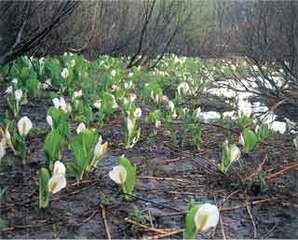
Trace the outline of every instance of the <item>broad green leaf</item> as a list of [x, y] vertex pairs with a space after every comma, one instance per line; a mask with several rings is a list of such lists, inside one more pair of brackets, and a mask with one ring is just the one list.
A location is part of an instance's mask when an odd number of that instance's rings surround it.
[[46, 208], [48, 205], [48, 194], [49, 196], [48, 187], [49, 178], [49, 173], [47, 169], [45, 168], [41, 168], [39, 175], [39, 207], [42, 208]]
[[238, 122], [241, 128], [244, 129], [247, 127], [248, 127], [252, 124], [252, 120], [249, 116], [245, 115], [241, 115], [241, 116], [238, 120]]
[[43, 148], [51, 167], [54, 165], [55, 161], [59, 160], [60, 159], [60, 155], [63, 150], [64, 144], [64, 138], [59, 134], [58, 130], [51, 130], [46, 137]]
[[65, 136], [68, 134], [69, 130], [68, 124], [67, 121], [68, 116], [67, 115], [65, 112], [59, 109], [57, 109], [54, 107], [50, 107], [48, 110], [48, 115], [52, 117], [54, 125], [54, 129], [58, 129], [56, 130], [61, 134], [59, 135]]
[[270, 133], [268, 124], [266, 123], [262, 123], [258, 128], [257, 130], [256, 128], [257, 137], [258, 135], [258, 140], [263, 141], [264, 141], [268, 140], [269, 136]]
[[257, 136], [253, 131], [249, 129], [245, 129], [243, 133], [244, 145], [244, 150], [247, 154], [248, 153], [254, 150], [254, 148], [255, 148], [258, 141], [258, 137]]
[[80, 181], [82, 178], [86, 169], [92, 162], [94, 151], [95, 146], [97, 142], [98, 136], [97, 132], [94, 130], [86, 129], [82, 131], [77, 135], [72, 138], [70, 145], [75, 158], [73, 162], [69, 165], [70, 171], [74, 174], [75, 174], [77, 181]]
[[230, 163], [230, 157], [231, 157], [229, 144], [227, 143], [225, 143], [223, 147], [221, 160], [220, 165], [220, 171], [224, 172], [224, 173], [226, 172], [228, 167]]
[[121, 157], [118, 159], [118, 163], [123, 166], [126, 170], [127, 171], [127, 175], [124, 187], [124, 193], [131, 194], [132, 194], [133, 191], [136, 183], [136, 166], [130, 163], [130, 162], [127, 158], [123, 157]]
[[183, 233], [183, 239], [195, 239], [197, 232], [197, 228], [195, 224], [195, 220], [194, 219], [197, 212], [200, 207], [200, 205], [196, 204], [191, 204], [191, 205], [187, 214], [186, 215], [185, 221], [185, 225]]

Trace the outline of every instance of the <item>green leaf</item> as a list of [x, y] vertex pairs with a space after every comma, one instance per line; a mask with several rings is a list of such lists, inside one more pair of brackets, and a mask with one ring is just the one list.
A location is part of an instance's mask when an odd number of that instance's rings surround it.
[[48, 187], [49, 178], [49, 173], [47, 169], [45, 168], [41, 168], [39, 175], [39, 207], [42, 208], [46, 208], [48, 205], [48, 194], [49, 196]]
[[225, 143], [223, 147], [222, 154], [221, 162], [220, 163], [220, 171], [224, 172], [225, 173], [227, 171], [228, 167], [230, 164], [230, 160], [231, 156], [229, 144], [227, 143]]
[[197, 232], [197, 228], [195, 224], [195, 216], [197, 212], [200, 207], [200, 205], [196, 204], [191, 204], [191, 205], [187, 214], [186, 213], [185, 223], [185, 227], [183, 233], [183, 239], [195, 239]]
[[47, 114], [52, 117], [53, 121], [53, 128], [58, 130], [57, 131], [61, 134], [59, 135], [65, 136], [68, 134], [69, 130], [68, 124], [67, 121], [68, 115], [63, 111], [54, 107], [50, 107]]
[[247, 153], [251, 152], [255, 148], [258, 141], [258, 137], [257, 136], [253, 131], [249, 129], [245, 129], [243, 133], [244, 145], [244, 151]]
[[238, 121], [238, 123], [242, 129], [244, 129], [252, 124], [252, 120], [249, 116], [243, 115], [242, 114]]
[[94, 130], [86, 129], [82, 131], [77, 135], [72, 138], [70, 145], [75, 158], [73, 162], [69, 165], [70, 170], [76, 177], [77, 181], [81, 180], [87, 168], [92, 162], [94, 151], [95, 146], [97, 142], [98, 136], [97, 132]]
[[263, 141], [264, 141], [268, 140], [270, 132], [269, 129], [269, 125], [266, 123], [262, 123], [258, 128], [256, 132], [257, 132], [257, 134], [258, 140]]
[[[136, 167], [135, 165], [130, 163], [130, 162], [127, 158], [123, 157], [121, 157], [118, 159], [118, 163], [126, 169], [127, 173], [126, 181], [125, 182], [123, 191], [128, 194], [132, 194], [133, 191], [136, 183]], [[129, 195], [128, 198], [129, 200]]]
[[46, 137], [43, 148], [51, 167], [54, 165], [55, 161], [59, 160], [60, 159], [60, 155], [63, 149], [64, 143], [64, 138], [60, 135], [58, 130], [51, 130]]

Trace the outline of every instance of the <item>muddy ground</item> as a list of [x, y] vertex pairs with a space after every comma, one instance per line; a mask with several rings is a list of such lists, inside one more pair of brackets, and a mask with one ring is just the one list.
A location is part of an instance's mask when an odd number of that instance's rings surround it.
[[[220, 156], [222, 143], [224, 139], [223, 128], [211, 123], [203, 125], [203, 142], [199, 151], [186, 139], [180, 140], [174, 145], [161, 129], [156, 137], [150, 137], [150, 127], [142, 128], [142, 138], [132, 150], [126, 150], [121, 146], [122, 138], [122, 120], [114, 117], [102, 132], [103, 138], [110, 142], [110, 149], [98, 168], [85, 177], [82, 183], [76, 184], [74, 178], [68, 177], [68, 187], [50, 198], [50, 207], [44, 210], [38, 209], [38, 181], [37, 172], [46, 160], [42, 147], [42, 140], [48, 127], [45, 120], [47, 108], [51, 103], [47, 100], [31, 102], [22, 108], [22, 115], [29, 115], [33, 122], [35, 129], [30, 135], [28, 141], [31, 154], [25, 167], [20, 164], [20, 159], [16, 159], [10, 155], [2, 164], [0, 170], [0, 189], [7, 188], [1, 200], [1, 217], [7, 224], [1, 231], [2, 238], [111, 238], [115, 239], [153, 237], [182, 238], [180, 230], [183, 226], [185, 212], [191, 200], [215, 203], [221, 208], [221, 221], [215, 230], [200, 237], [209, 238], [298, 238], [297, 169], [297, 156], [292, 145], [293, 136], [287, 135], [273, 134], [268, 143], [260, 144], [253, 153], [243, 156], [240, 163], [235, 163], [228, 176], [219, 173], [216, 169]], [[134, 192], [135, 198], [129, 202], [125, 201], [117, 186], [108, 177], [108, 172], [117, 162], [117, 157], [123, 154], [137, 165], [138, 176], [136, 188]], [[67, 163], [73, 159], [71, 152], [66, 149], [64, 153], [63, 162]], [[235, 142], [239, 136], [239, 129], [234, 129]], [[2, 112], [6, 104], [1, 104]], [[259, 170], [257, 175], [255, 169]]]

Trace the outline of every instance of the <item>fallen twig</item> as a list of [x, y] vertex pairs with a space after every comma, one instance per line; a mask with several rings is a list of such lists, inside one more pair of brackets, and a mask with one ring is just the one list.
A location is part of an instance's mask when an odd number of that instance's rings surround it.
[[251, 207], [249, 201], [246, 200], [246, 209], [251, 220], [253, 226], [254, 238], [257, 238], [257, 231], [256, 224], [254, 220], [254, 218], [251, 211]]
[[176, 230], [171, 232], [169, 232], [162, 234], [157, 235], [149, 237], [142, 238], [145, 240], [149, 240], [158, 239], [171, 236], [184, 232], [183, 231], [181, 228], [180, 230]]
[[137, 222], [128, 218], [125, 218], [124, 221], [128, 223], [132, 224], [145, 229], [148, 230], [158, 233], [164, 234], [167, 233], [169, 233], [163, 230], [152, 227], [149, 227], [143, 224]]
[[166, 177], [162, 177], [146, 176], [140, 176], [137, 178], [142, 179], [151, 179], [165, 181], [163, 180], [168, 181], [175, 181], [185, 183], [192, 183], [189, 180], [176, 178]]
[[106, 216], [106, 211], [103, 205], [101, 203], [100, 205], [101, 211], [103, 220], [104, 222], [105, 230], [107, 235], [107, 239], [111, 240], [112, 239], [111, 236], [109, 228], [108, 223]]

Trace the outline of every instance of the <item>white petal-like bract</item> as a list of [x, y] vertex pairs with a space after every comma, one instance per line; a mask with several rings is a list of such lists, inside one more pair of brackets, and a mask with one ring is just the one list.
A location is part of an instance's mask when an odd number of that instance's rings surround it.
[[26, 116], [22, 117], [18, 122], [17, 125], [19, 133], [22, 136], [26, 136], [29, 132], [32, 127], [32, 123], [30, 119]]
[[56, 161], [54, 165], [53, 175], [65, 175], [66, 169], [64, 165], [61, 161]]
[[123, 185], [125, 182], [127, 176], [127, 172], [125, 168], [123, 166], [119, 165], [114, 167], [113, 168], [109, 173], [109, 177], [115, 182], [120, 185]]
[[20, 101], [22, 97], [23, 93], [21, 89], [17, 89], [14, 93], [15, 100], [18, 102], [20, 102]]
[[77, 128], [76, 131], [78, 135], [81, 131], [82, 131], [86, 129], [86, 125], [84, 123], [80, 123]]
[[48, 184], [49, 192], [53, 194], [57, 193], [58, 192], [64, 188], [66, 187], [66, 179], [64, 175], [59, 174], [57, 175], [53, 175], [50, 179]]
[[240, 149], [234, 144], [230, 146], [230, 158], [231, 162], [236, 161], [238, 161], [240, 159], [241, 153]]
[[195, 216], [195, 218], [194, 220], [198, 231], [201, 232], [205, 232], [211, 228], [216, 227], [218, 223], [219, 219], [219, 211], [216, 205], [213, 205], [209, 203], [205, 203], [207, 204], [203, 204], [198, 210]]
[[47, 115], [46, 120], [50, 127], [53, 129], [54, 123], [53, 122], [53, 118], [49, 115]]

